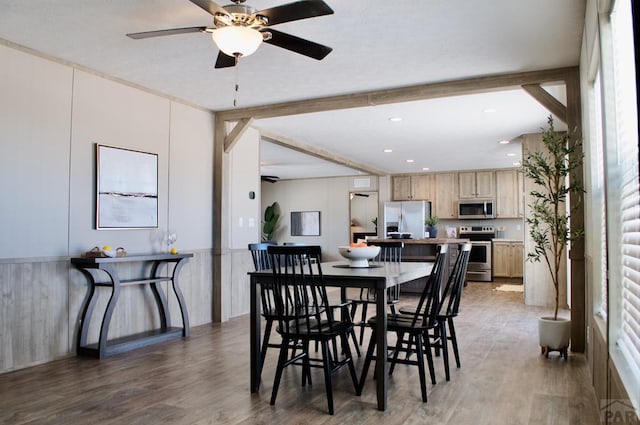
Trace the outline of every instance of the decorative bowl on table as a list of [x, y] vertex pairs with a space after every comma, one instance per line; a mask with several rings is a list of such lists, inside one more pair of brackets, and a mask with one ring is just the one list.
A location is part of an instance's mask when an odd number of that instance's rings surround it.
[[369, 267], [369, 260], [375, 258], [379, 254], [380, 250], [380, 246], [365, 246], [359, 247], [343, 246], [339, 248], [340, 254], [350, 262], [350, 267]]

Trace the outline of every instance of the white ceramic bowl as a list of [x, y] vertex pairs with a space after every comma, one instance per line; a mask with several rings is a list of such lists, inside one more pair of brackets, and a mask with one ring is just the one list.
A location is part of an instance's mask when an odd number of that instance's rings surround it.
[[339, 251], [342, 256], [350, 261], [350, 267], [368, 267], [369, 265], [368, 259], [369, 260], [375, 257], [379, 254], [380, 250], [380, 246], [352, 247], [343, 246], [339, 247]]

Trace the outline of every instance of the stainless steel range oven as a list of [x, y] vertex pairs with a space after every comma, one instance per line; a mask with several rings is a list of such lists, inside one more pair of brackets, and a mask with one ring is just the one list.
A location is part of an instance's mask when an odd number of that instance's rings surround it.
[[468, 265], [466, 279], [472, 281], [479, 281], [492, 282], [492, 244], [491, 240], [495, 238], [495, 230], [493, 226], [464, 226], [459, 228], [459, 237], [463, 239], [469, 239], [472, 245]]

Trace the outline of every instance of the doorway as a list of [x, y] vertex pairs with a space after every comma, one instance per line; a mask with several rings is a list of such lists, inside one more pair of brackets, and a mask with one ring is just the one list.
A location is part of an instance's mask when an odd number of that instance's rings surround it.
[[350, 242], [357, 242], [358, 239], [366, 239], [366, 237], [377, 237], [378, 217], [379, 206], [378, 197], [378, 192], [358, 191], [360, 192], [350, 192], [349, 196], [350, 202]]

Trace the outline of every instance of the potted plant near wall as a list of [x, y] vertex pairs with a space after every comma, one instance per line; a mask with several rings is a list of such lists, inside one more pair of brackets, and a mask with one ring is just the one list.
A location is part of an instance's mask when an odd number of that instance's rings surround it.
[[277, 202], [273, 202], [272, 204], [266, 207], [264, 214], [264, 218], [262, 230], [263, 236], [263, 241], [272, 241], [274, 234], [277, 229], [279, 223], [280, 217], [279, 207]]
[[568, 245], [571, 241], [583, 237], [583, 229], [570, 229], [570, 217], [578, 205], [572, 205], [567, 210], [566, 201], [571, 193], [584, 193], [581, 180], [574, 178], [575, 173], [581, 170], [583, 158], [580, 141], [568, 133], [559, 133], [554, 129], [553, 118], [549, 115], [547, 128], [543, 131], [542, 138], [543, 150], [525, 153], [522, 168], [524, 175], [535, 183], [534, 189], [529, 193], [531, 200], [529, 206], [530, 212], [525, 222], [529, 225], [529, 234], [533, 243], [532, 249], [527, 255], [527, 261], [545, 263], [555, 290], [555, 306], [553, 316], [539, 318], [539, 335], [542, 354], [548, 355], [549, 351], [559, 351], [566, 359], [571, 331], [571, 320], [558, 317], [560, 288], [561, 269]]

